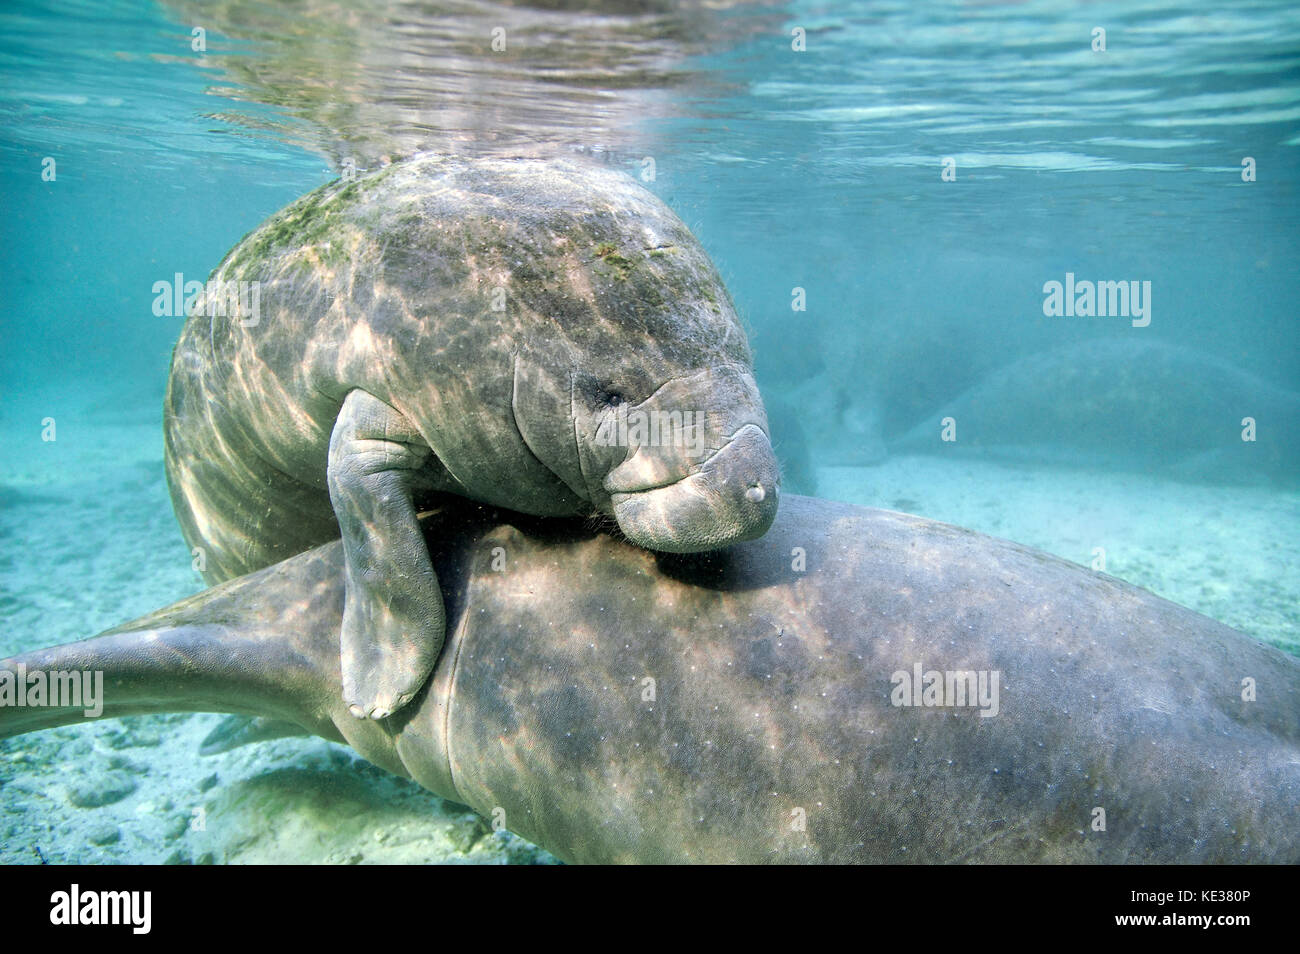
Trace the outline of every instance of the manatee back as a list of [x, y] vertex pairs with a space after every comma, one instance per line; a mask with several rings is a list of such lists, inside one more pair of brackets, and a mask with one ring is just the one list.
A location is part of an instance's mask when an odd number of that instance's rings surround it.
[[[1293, 817], [1300, 789], [1300, 668], [1294, 660], [1208, 619], [1111, 578], [1029, 549], [914, 517], [790, 496], [766, 537], [720, 554], [672, 559], [637, 551], [604, 537], [545, 543], [525, 524], [498, 526], [465, 552], [467, 612], [438, 669], [426, 704], [439, 712], [438, 766], [407, 766], [430, 786], [485, 813], [503, 809], [508, 827], [574, 861], [883, 861], [1216, 862], [1300, 859]], [[897, 675], [919, 667], [924, 671], [999, 674], [996, 715], [985, 705], [894, 705]], [[1268, 686], [1268, 703], [1243, 703], [1241, 678]], [[1108, 813], [1106, 832], [1090, 830], [1098, 806]], [[506, 554], [504, 570], [492, 569], [494, 546]]]

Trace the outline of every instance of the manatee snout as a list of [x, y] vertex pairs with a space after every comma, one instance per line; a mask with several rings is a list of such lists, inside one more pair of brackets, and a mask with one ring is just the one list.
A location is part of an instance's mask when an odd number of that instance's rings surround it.
[[711, 550], [760, 537], [769, 529], [776, 515], [779, 498], [779, 467], [768, 436], [760, 426], [750, 423], [741, 427], [690, 475], [663, 486], [631, 492], [620, 489], [621, 472], [617, 469], [606, 480], [615, 519], [623, 533], [635, 544], [661, 552], [684, 553]]

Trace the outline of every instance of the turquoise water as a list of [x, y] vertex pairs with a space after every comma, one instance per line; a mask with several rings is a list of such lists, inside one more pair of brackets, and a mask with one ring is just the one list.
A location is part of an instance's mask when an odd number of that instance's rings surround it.
[[[1294, 320], [1300, 293], [1300, 9], [1291, 3], [862, 3], [717, 4], [706, 10], [616, 2], [586, 13], [566, 4], [16, 3], [0, 10], [0, 231], [0, 448], [0, 599], [9, 619], [0, 654], [87, 636], [200, 588], [172, 519], [161, 472], [160, 405], [180, 318], [154, 315], [155, 282], [203, 278], [235, 242], [280, 207], [352, 166], [362, 170], [420, 149], [471, 155], [581, 156], [637, 174], [689, 224], [714, 257], [747, 324], [792, 489], [924, 514], [1026, 542], [1088, 565], [1103, 549], [1106, 570], [1294, 652], [1300, 647], [1300, 362]], [[142, 791], [89, 811], [5, 772], [6, 860], [30, 860], [32, 843], [61, 860], [259, 859], [214, 842], [178, 848], [162, 834], [186, 800]], [[1047, 316], [1044, 285], [1077, 281], [1138, 282], [1146, 316]], [[92, 762], [89, 778], [142, 775], [206, 732], [183, 721], [140, 730], [165, 741], [94, 742], [126, 763]], [[221, 769], [237, 776], [288, 758], [313, 779], [335, 771], [328, 748], [283, 741]], [[29, 767], [50, 757], [36, 742], [15, 739]], [[67, 728], [48, 736], [73, 749], [93, 737]], [[941, 440], [942, 420], [953, 416], [957, 440]], [[41, 440], [47, 417], [57, 422], [57, 441]], [[493, 29], [505, 29], [506, 50], [492, 51]], [[1256, 440], [1242, 441], [1243, 418], [1255, 421]]]

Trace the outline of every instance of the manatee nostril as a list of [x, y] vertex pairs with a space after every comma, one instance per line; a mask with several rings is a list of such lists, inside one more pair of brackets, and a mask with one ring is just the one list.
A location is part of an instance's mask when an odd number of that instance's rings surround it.
[[766, 492], [761, 484], [754, 484], [746, 490], [745, 495], [747, 499], [754, 503], [760, 503], [766, 498]]

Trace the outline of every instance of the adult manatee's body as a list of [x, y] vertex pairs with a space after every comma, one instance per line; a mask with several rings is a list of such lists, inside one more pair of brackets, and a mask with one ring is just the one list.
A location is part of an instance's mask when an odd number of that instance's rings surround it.
[[[1182, 479], [1222, 482], [1269, 482], [1293, 487], [1300, 476], [1300, 394], [1279, 387], [1216, 356], [1157, 341], [1125, 337], [1091, 340], [1024, 357], [994, 372], [978, 384], [944, 404], [892, 444], [894, 450], [927, 453], [969, 453], [1029, 462], [1057, 461], [1073, 465], [1135, 468], [1143, 472], [1163, 471]], [[956, 441], [943, 441], [944, 417], [956, 421]], [[1249, 440], [1242, 440], [1248, 418], [1252, 423]]]
[[[340, 674], [333, 640], [342, 608], [340, 547], [334, 543], [215, 589], [99, 638], [6, 661], [5, 668], [103, 669], [108, 715], [175, 710], [229, 711], [289, 721], [326, 738], [345, 740], [368, 759], [486, 815], [502, 809], [506, 825], [565, 859], [579, 861], [1300, 862], [1300, 664], [1276, 650], [1122, 582], [1020, 546], [899, 514], [789, 496], [767, 536], [706, 557], [663, 557], [556, 522], [476, 518], [459, 512], [432, 519], [429, 538], [451, 621], [446, 652], [425, 692], [387, 721], [353, 720], [339, 698]], [[896, 707], [894, 673], [923, 669], [1000, 672], [996, 716], [971, 706]], [[0, 737], [80, 720], [80, 711], [0, 708]], [[1242, 680], [1253, 679], [1258, 701], [1243, 701]]]
[[[424, 156], [352, 182], [338, 181], [296, 202], [245, 238], [220, 264], [176, 345], [166, 403], [166, 466], [175, 507], [188, 544], [202, 549], [209, 583], [234, 578], [343, 534], [348, 595], [342, 625], [343, 691], [355, 714], [380, 718], [403, 705], [425, 681], [441, 647], [445, 622], [436, 579], [415, 519], [423, 494], [440, 491], [539, 516], [594, 514], [610, 516], [633, 543], [663, 551], [701, 551], [761, 535], [776, 512], [778, 477], [746, 339], [729, 297], [706, 253], [676, 216], [647, 191], [622, 173], [535, 161], [467, 161]], [[238, 313], [225, 313], [226, 292], [248, 282]]]

